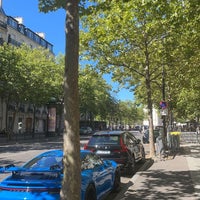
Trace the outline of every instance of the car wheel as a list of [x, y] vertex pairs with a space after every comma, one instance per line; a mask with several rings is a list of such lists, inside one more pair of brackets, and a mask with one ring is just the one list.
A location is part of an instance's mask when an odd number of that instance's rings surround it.
[[117, 169], [115, 173], [114, 181], [113, 186], [112, 192], [113, 190], [113, 192], [117, 192], [120, 188], [121, 184], [121, 176], [120, 169]]
[[134, 154], [133, 156], [129, 158], [129, 161], [127, 169], [127, 174], [130, 175], [134, 174], [135, 172], [135, 159]]
[[95, 187], [91, 184], [87, 187], [87, 188], [85, 196], [85, 200], [97, 200]]
[[142, 148], [141, 157], [142, 155], [141, 160], [141, 162], [145, 162], [146, 161], [146, 157], [144, 148]]

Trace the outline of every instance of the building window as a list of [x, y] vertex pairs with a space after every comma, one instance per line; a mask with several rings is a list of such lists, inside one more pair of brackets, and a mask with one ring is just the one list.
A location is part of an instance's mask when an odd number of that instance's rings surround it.
[[7, 21], [8, 25], [9, 25], [13, 28], [17, 30], [18, 30], [18, 22], [14, 19], [10, 17], [6, 18], [9, 19]]
[[25, 34], [25, 29], [24, 25], [20, 24], [18, 26], [18, 31], [23, 34]]
[[26, 29], [26, 36], [33, 40], [34, 38], [34, 34], [30, 29]]
[[42, 38], [40, 43], [41, 45], [42, 46], [46, 48], [46, 41], [43, 39]]

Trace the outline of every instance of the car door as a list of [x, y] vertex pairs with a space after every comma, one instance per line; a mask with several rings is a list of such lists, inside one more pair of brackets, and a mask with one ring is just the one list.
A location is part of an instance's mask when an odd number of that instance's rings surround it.
[[135, 156], [136, 161], [140, 156], [140, 148], [138, 144], [138, 142], [136, 138], [130, 134], [127, 133], [127, 141], [128, 145], [131, 150], [131, 151]]
[[96, 190], [97, 190], [97, 194], [99, 197], [103, 195], [110, 190], [111, 190], [112, 184], [112, 176], [113, 172], [112, 171], [111, 165], [107, 164], [97, 155], [94, 154], [91, 158], [90, 156], [90, 162], [92, 162], [94, 167], [93, 168], [93, 176], [95, 180]]

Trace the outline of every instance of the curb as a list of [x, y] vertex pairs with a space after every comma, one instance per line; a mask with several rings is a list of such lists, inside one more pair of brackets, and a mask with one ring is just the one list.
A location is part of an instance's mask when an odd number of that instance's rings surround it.
[[146, 159], [145, 165], [144, 163], [133, 176], [126, 185], [127, 185], [127, 186], [120, 189], [120, 191], [114, 199], [117, 200], [122, 200], [126, 198], [126, 193], [129, 189], [130, 185], [133, 185], [137, 180], [144, 172], [145, 171], [149, 168], [151, 167], [154, 162], [154, 160], [152, 159]]

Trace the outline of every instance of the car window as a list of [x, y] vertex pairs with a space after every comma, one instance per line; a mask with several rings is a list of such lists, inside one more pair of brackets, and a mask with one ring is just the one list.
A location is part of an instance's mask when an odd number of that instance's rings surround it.
[[135, 144], [135, 140], [133, 140], [133, 138], [128, 135], [127, 138], [127, 144], [131, 145]]
[[137, 141], [137, 138], [132, 134], [128, 133], [128, 136], [131, 137], [132, 140]]
[[61, 167], [62, 169], [62, 157], [56, 157], [50, 156], [52, 157], [48, 156], [44, 156], [42, 157], [38, 157], [32, 160], [23, 166], [26, 168], [48, 168], [54, 165], [57, 165]]
[[103, 144], [107, 145], [105, 144], [111, 144], [116, 145], [114, 144], [118, 145], [119, 143], [119, 137], [116, 135], [117, 136], [113, 135], [101, 135], [99, 136], [93, 136], [90, 140], [88, 144], [89, 145]]

